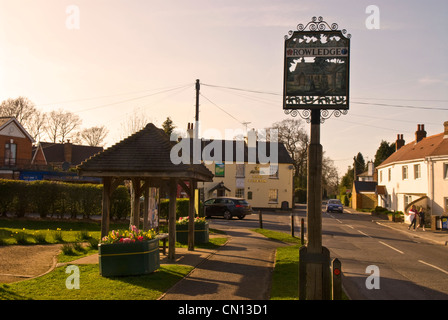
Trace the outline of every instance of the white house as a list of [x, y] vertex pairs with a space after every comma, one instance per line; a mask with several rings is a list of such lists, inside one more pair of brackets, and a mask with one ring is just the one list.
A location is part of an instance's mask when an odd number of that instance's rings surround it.
[[406, 211], [410, 205], [415, 203], [418, 206], [422, 206], [429, 215], [440, 215], [448, 213], [448, 120], [444, 124], [444, 132], [427, 137], [423, 124], [419, 124], [415, 136], [415, 140], [406, 145], [402, 135], [398, 135], [396, 143], [396, 151], [382, 163], [378, 167], [378, 185], [377, 189], [378, 199], [378, 205], [390, 209], [388, 210]]

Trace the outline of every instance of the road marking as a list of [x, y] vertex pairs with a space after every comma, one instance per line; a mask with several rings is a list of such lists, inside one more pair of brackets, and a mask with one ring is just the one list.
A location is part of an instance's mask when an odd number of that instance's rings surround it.
[[354, 229], [355, 229], [352, 225], [348, 225], [349, 224], [345, 225], [351, 228]]
[[372, 238], [372, 237], [362, 231], [358, 230], [357, 231], [365, 236], [370, 237], [368, 238]]
[[378, 242], [398, 252], [402, 254], [403, 254], [405, 253], [385, 243], [381, 241]]
[[433, 265], [421, 260], [418, 260], [418, 262], [419, 262], [426, 265], [430, 266], [446, 274], [448, 274], [448, 272], [438, 267]]

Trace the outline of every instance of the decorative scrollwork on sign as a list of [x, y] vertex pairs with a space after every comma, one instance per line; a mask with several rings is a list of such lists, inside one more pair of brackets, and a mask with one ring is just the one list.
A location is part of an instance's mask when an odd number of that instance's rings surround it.
[[[287, 109], [283, 111], [286, 114], [295, 117], [298, 115], [308, 123], [312, 122], [311, 121], [311, 110], [307, 109]], [[333, 110], [321, 109], [320, 112], [320, 122], [323, 123], [333, 115], [336, 117], [340, 117], [342, 115], [347, 115], [348, 111], [349, 110], [337, 110], [339, 109]]]
[[288, 114], [294, 117], [295, 117], [298, 115], [308, 123], [312, 122], [311, 121], [311, 110], [307, 109], [286, 109], [285, 108], [284, 113], [288, 115]]
[[[297, 25], [297, 31], [306, 31], [307, 29], [310, 31], [324, 31], [329, 30], [333, 31], [338, 30], [338, 24], [336, 23], [332, 23], [331, 25], [325, 21], [324, 21], [322, 17], [320, 15], [318, 18], [314, 16], [314, 18], [313, 16], [310, 22], [309, 22], [305, 25], [301, 23]], [[291, 29], [285, 37], [285, 39], [287, 39], [293, 35], [293, 31]], [[343, 29], [342, 32], [347, 38], [351, 38], [351, 34], [345, 34], [347, 33], [346, 29]]]

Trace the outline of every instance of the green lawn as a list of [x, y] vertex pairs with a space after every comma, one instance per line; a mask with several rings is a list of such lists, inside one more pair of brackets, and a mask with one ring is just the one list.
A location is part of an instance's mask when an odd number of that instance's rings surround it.
[[93, 265], [79, 265], [80, 283], [79, 289], [67, 289], [66, 285], [66, 281], [70, 274], [66, 272], [66, 267], [59, 267], [52, 272], [42, 277], [10, 284], [0, 284], [0, 300], [109, 300], [155, 300], [177, 282], [187, 275], [194, 267], [179, 265], [163, 265], [155, 272], [151, 274], [142, 276], [105, 278], [99, 275], [98, 263]]
[[[107, 278], [100, 276], [98, 264], [91, 265], [79, 265], [80, 277], [80, 289], [67, 289], [66, 280], [71, 274], [66, 272], [66, 266], [57, 268], [49, 274], [37, 278], [9, 284], [0, 284], [0, 300], [149, 300], [154, 300], [158, 298], [172, 286], [188, 274], [194, 267], [182, 265], [163, 265], [156, 271], [150, 275], [127, 277], [115, 277]], [[58, 262], [69, 262], [87, 255], [97, 253], [96, 249], [91, 246], [80, 246], [79, 243], [87, 239], [100, 239], [100, 225], [96, 223], [69, 221], [49, 221], [0, 219], [0, 244], [5, 245], [48, 243], [63, 243], [62, 253], [58, 257]], [[199, 248], [217, 249], [227, 241], [226, 237], [211, 238], [209, 243], [195, 246]], [[125, 229], [129, 225], [124, 224], [111, 224], [111, 229]], [[45, 242], [39, 241], [37, 234], [45, 235]], [[176, 243], [176, 247], [182, 247], [183, 245]], [[218, 233], [212, 229], [210, 233]]]

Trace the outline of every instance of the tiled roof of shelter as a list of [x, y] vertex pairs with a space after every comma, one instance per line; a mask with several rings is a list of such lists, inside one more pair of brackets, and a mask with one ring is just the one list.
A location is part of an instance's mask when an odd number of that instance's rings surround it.
[[213, 174], [203, 164], [173, 164], [170, 158], [170, 153], [174, 142], [171, 142], [169, 136], [162, 130], [149, 123], [146, 127], [102, 152], [83, 162], [78, 167], [80, 175], [107, 176], [174, 177], [185, 178], [194, 178], [203, 181], [212, 181]]

